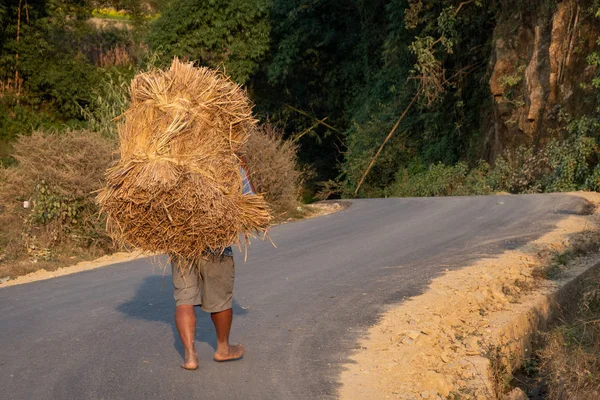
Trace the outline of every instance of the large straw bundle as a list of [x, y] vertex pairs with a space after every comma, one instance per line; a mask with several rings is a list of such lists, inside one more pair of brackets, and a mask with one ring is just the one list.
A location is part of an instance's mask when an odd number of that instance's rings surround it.
[[107, 229], [110, 235], [121, 244], [130, 245], [152, 252], [167, 252], [174, 255], [197, 259], [207, 250], [218, 253], [231, 244], [238, 243], [239, 234], [265, 233], [271, 218], [262, 195], [243, 195], [238, 156], [255, 121], [252, 117], [250, 102], [242, 89], [221, 73], [205, 68], [196, 68], [190, 63], [182, 63], [176, 58], [169, 70], [143, 73], [134, 78], [131, 85], [132, 106], [125, 114], [125, 121], [119, 128], [121, 159], [106, 174], [107, 186], [101, 190], [97, 198], [102, 210], [107, 215]]

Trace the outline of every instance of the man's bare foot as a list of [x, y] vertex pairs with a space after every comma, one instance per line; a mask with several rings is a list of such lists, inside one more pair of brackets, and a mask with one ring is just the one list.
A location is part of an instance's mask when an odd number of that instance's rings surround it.
[[188, 370], [196, 370], [198, 367], [198, 356], [196, 351], [189, 351], [191, 352], [186, 351], [185, 354], [184, 364], [181, 364], [181, 368]]
[[214, 356], [214, 360], [218, 362], [231, 361], [238, 360], [242, 358], [245, 353], [245, 348], [240, 344], [235, 345], [230, 345], [224, 350], [220, 350], [218, 349]]

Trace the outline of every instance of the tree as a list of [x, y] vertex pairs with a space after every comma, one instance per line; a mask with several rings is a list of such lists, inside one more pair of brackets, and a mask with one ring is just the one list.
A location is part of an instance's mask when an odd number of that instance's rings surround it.
[[152, 48], [162, 53], [167, 62], [175, 56], [196, 61], [213, 68], [223, 65], [228, 74], [238, 83], [245, 84], [255, 71], [269, 49], [270, 31], [268, 16], [267, 0], [174, 0], [167, 5], [159, 18], [152, 24], [149, 41]]
[[88, 40], [92, 29], [86, 22], [91, 15], [91, 3], [87, 0], [20, 0], [0, 7], [0, 80], [2, 84], [2, 95], [0, 99], [0, 141], [9, 141], [17, 135], [26, 133], [45, 124], [81, 124], [81, 108], [88, 104], [92, 86], [96, 80], [96, 69], [83, 54], [82, 49], [92, 45]]

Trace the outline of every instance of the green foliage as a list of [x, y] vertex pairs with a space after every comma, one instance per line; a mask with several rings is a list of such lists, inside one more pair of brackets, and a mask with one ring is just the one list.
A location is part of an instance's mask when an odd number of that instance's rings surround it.
[[550, 140], [546, 145], [539, 149], [523, 146], [513, 151], [508, 151], [497, 159], [493, 168], [481, 160], [474, 168], [469, 168], [466, 163], [460, 162], [454, 165], [434, 164], [424, 169], [422, 164], [403, 169], [398, 172], [395, 182], [386, 189], [385, 194], [389, 196], [408, 197], [425, 196], [483, 195], [498, 192], [523, 193], [560, 192], [579, 190], [597, 190], [600, 186], [600, 148], [594, 138], [577, 135], [565, 140]]
[[522, 65], [518, 67], [517, 66], [516, 70], [513, 74], [509, 74], [502, 76], [498, 79], [498, 82], [502, 87], [504, 89], [503, 96], [505, 100], [512, 103], [515, 107], [520, 107], [524, 104], [522, 92], [519, 90], [522, 86], [524, 78], [525, 65]]
[[466, 163], [460, 162], [453, 166], [447, 166], [441, 163], [431, 165], [426, 169], [422, 171], [410, 174], [407, 168], [399, 172], [395, 183], [386, 190], [386, 195], [397, 197], [418, 197], [441, 196], [481, 195], [490, 194], [492, 190], [487, 181], [487, 175], [489, 168], [486, 162], [481, 162], [476, 168], [470, 169]]
[[77, 224], [77, 217], [84, 207], [81, 201], [71, 199], [67, 196], [63, 196], [53, 193], [47, 183], [43, 180], [36, 185], [32, 198], [34, 205], [29, 216], [32, 222], [38, 224], [46, 224], [54, 220], [60, 221], [61, 224]]
[[113, 7], [109, 7], [97, 8], [92, 11], [92, 15], [98, 18], [119, 20], [128, 21], [134, 21], [140, 19], [155, 19], [159, 16], [145, 13], [139, 1], [130, 1], [126, 3], [132, 3], [125, 9], [121, 8], [117, 9]]
[[[596, 71], [595, 75], [592, 79], [591, 85], [597, 90], [597, 97], [600, 98], [600, 50], [592, 52], [587, 59], [589, 65], [595, 67], [595, 71]], [[596, 19], [600, 19], [600, 8], [597, 8], [597, 11], [595, 15]], [[597, 42], [597, 46], [600, 46], [600, 37], [598, 37]], [[600, 114], [600, 105], [596, 112]]]
[[[381, 52], [382, 39], [385, 35], [386, 1], [379, 0], [367, 3], [363, 1], [318, 0], [302, 1], [272, 0], [270, 10], [272, 29], [272, 43], [270, 56], [251, 84], [251, 92], [256, 100], [258, 113], [268, 116], [275, 124], [285, 128], [288, 135], [306, 132], [299, 141], [301, 162], [313, 164], [317, 173], [315, 179], [325, 181], [338, 177], [346, 139], [343, 133], [352, 123], [352, 104], [369, 90], [368, 77], [376, 73], [382, 63]], [[324, 119], [326, 125], [317, 122]]]
[[90, 28], [84, 23], [89, 14], [86, 1], [69, 1], [47, 0], [38, 2], [23, 4], [19, 22], [18, 1], [3, 9], [2, 18], [5, 22], [0, 30], [0, 82], [2, 82], [2, 93], [0, 100], [0, 140], [11, 140], [18, 134], [24, 133], [40, 127], [64, 124], [77, 127], [76, 119], [80, 119], [79, 107], [88, 103], [90, 89], [97, 77], [95, 69], [81, 53], [82, 44]]
[[348, 188], [353, 188], [386, 136], [418, 90], [422, 93], [420, 104], [412, 108], [401, 124], [394, 138], [386, 146], [365, 182], [363, 196], [368, 192], [377, 193], [376, 188], [384, 188], [392, 182], [397, 171], [418, 159], [420, 163], [453, 165], [461, 159], [470, 159], [480, 136], [482, 111], [491, 99], [488, 86], [484, 84], [491, 47], [491, 37], [495, 23], [495, 6], [480, 8], [476, 3], [459, 6], [460, 2], [426, 1], [398, 1], [387, 1], [385, 19], [378, 23], [386, 27], [384, 37], [380, 38], [380, 61], [364, 86], [356, 92], [355, 100], [346, 114], [351, 123], [346, 131], [348, 149], [344, 165]]
[[[29, 4], [27, 16], [22, 17], [19, 44], [16, 39], [18, 1], [0, 5], [0, 138], [0, 160], [11, 162], [4, 143], [40, 127], [88, 126], [106, 137], [117, 137], [113, 121], [128, 105], [127, 87], [133, 74], [144, 69], [146, 47], [136, 43], [146, 40], [164, 66], [175, 56], [191, 59], [212, 67], [222, 67], [239, 83], [246, 84], [258, 116], [283, 129], [285, 138], [292, 138], [299, 146], [299, 161], [315, 168], [315, 180], [350, 195], [385, 138], [418, 92], [418, 99], [383, 150], [363, 186], [361, 196], [478, 194], [492, 191], [533, 192], [600, 187], [596, 145], [600, 114], [572, 117], [555, 130], [565, 142], [548, 141], [543, 147], [515, 149], [500, 157], [493, 168], [477, 161], [482, 157], [483, 132], [492, 102], [488, 81], [492, 36], [499, 20], [512, 16], [516, 25], [550, 21], [557, 0], [503, 0], [485, 3], [478, 0], [268, 0], [232, 1], [156, 0], [144, 3], [138, 0], [43, 0]], [[86, 21], [94, 11], [112, 8], [103, 14], [134, 19], [130, 29], [97, 29]], [[522, 105], [523, 66], [500, 80], [508, 100], [516, 106]], [[599, 71], [585, 86], [600, 105]], [[126, 51], [122, 62], [105, 62], [107, 54], [116, 55], [116, 48]], [[591, 19], [590, 7], [598, 7], [598, 0], [584, 0], [582, 7]], [[598, 51], [588, 56], [589, 65], [600, 66]], [[143, 25], [147, 15], [161, 14], [152, 24]], [[14, 81], [17, 71], [23, 86]]]
[[130, 20], [131, 18], [130, 14], [124, 10], [117, 10], [113, 8], [99, 8], [92, 11], [92, 15], [95, 17], [112, 19], [123, 20]]
[[[508, 0], [480, 7], [481, 3], [475, 1], [447, 2], [432, 0], [417, 0], [408, 2], [389, 2], [386, 7], [388, 11], [387, 34], [382, 47], [385, 60], [377, 74], [373, 75], [365, 90], [356, 97], [357, 105], [350, 126], [346, 131], [348, 151], [345, 155], [344, 170], [350, 193], [394, 123], [406, 107], [416, 89], [422, 92], [421, 104], [411, 110], [377, 160], [362, 189], [361, 196], [376, 196], [382, 193], [397, 195], [433, 195], [469, 193], [476, 194], [494, 190], [520, 192], [561, 191], [597, 187], [597, 152], [595, 140], [598, 136], [598, 115], [577, 116], [561, 127], [567, 141], [550, 140], [542, 149], [530, 147], [508, 151], [487, 174], [482, 188], [462, 190], [465, 175], [463, 165], [474, 165], [481, 156], [480, 140], [486, 108], [491, 109], [491, 96], [487, 84], [487, 68], [491, 51], [490, 39], [497, 20], [520, 9], [524, 15], [547, 22], [555, 9], [556, 1], [525, 2]], [[519, 92], [523, 79], [524, 66], [519, 66], [515, 74], [506, 76], [501, 80], [507, 100], [520, 107], [524, 101]], [[423, 189], [420, 182], [433, 181], [431, 190]], [[600, 58], [591, 54], [589, 61], [592, 66]], [[418, 89], [410, 83], [414, 77], [418, 83]], [[398, 82], [408, 82], [399, 89]]]
[[158, 19], [153, 23], [149, 38], [152, 48], [162, 52], [167, 63], [174, 55], [185, 59], [198, 60], [203, 64], [213, 67], [218, 67], [222, 64], [229, 75], [238, 83], [243, 84], [254, 74], [269, 48], [270, 28], [268, 17], [267, 0], [237, 0], [233, 1], [217, 0], [206, 1], [186, 0], [174, 0], [168, 4]]
[[100, 82], [94, 87], [90, 101], [90, 105], [82, 110], [82, 112], [88, 124], [89, 129], [99, 133], [108, 138], [114, 139], [118, 138], [117, 124], [115, 123], [115, 119], [123, 114], [126, 110], [129, 104], [129, 83], [137, 70], [130, 68], [125, 70], [115, 69], [110, 69], [106, 71], [104, 76]]
[[[104, 132], [111, 129], [109, 120], [115, 116], [116, 110], [122, 110], [123, 103], [105, 82], [115, 80], [121, 85], [126, 85], [135, 70], [134, 64], [144, 62], [144, 45], [139, 45], [140, 35], [144, 30], [141, 24], [132, 24], [136, 29], [98, 28], [87, 20], [92, 14], [93, 6], [102, 5], [124, 6], [133, 17], [140, 9], [140, 0], [128, 0], [99, 3], [85, 0], [46, 0], [35, 2], [22, 2], [20, 20], [18, 2], [0, 6], [0, 112], [0, 161], [11, 164], [10, 145], [18, 135], [27, 134], [39, 129], [85, 128], [90, 118], [90, 125]], [[19, 33], [17, 41], [17, 28], [19, 24]]]
[[41, 68], [38, 61], [34, 61], [35, 53], [22, 53], [23, 63], [19, 66], [25, 81], [26, 99], [33, 109], [49, 108], [66, 120], [80, 118], [80, 107], [90, 104], [89, 94], [94, 84], [98, 79], [96, 69], [85, 60], [77, 58], [66, 58], [57, 51], [48, 50], [46, 68]]

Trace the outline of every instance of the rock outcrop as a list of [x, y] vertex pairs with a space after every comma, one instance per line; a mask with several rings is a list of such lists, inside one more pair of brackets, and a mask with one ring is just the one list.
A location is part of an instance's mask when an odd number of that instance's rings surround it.
[[587, 64], [587, 57], [594, 49], [600, 33], [600, 25], [594, 15], [588, 15], [577, 0], [565, 0], [551, 7], [546, 4], [535, 7], [525, 14], [522, 7], [507, 5], [504, 14], [500, 19], [494, 33], [489, 85], [493, 100], [493, 117], [486, 135], [486, 158], [492, 161], [505, 150], [524, 144], [530, 145], [542, 142], [549, 137], [560, 134], [559, 129], [565, 116], [575, 117], [593, 109], [595, 100], [582, 83], [589, 82], [596, 70]]

